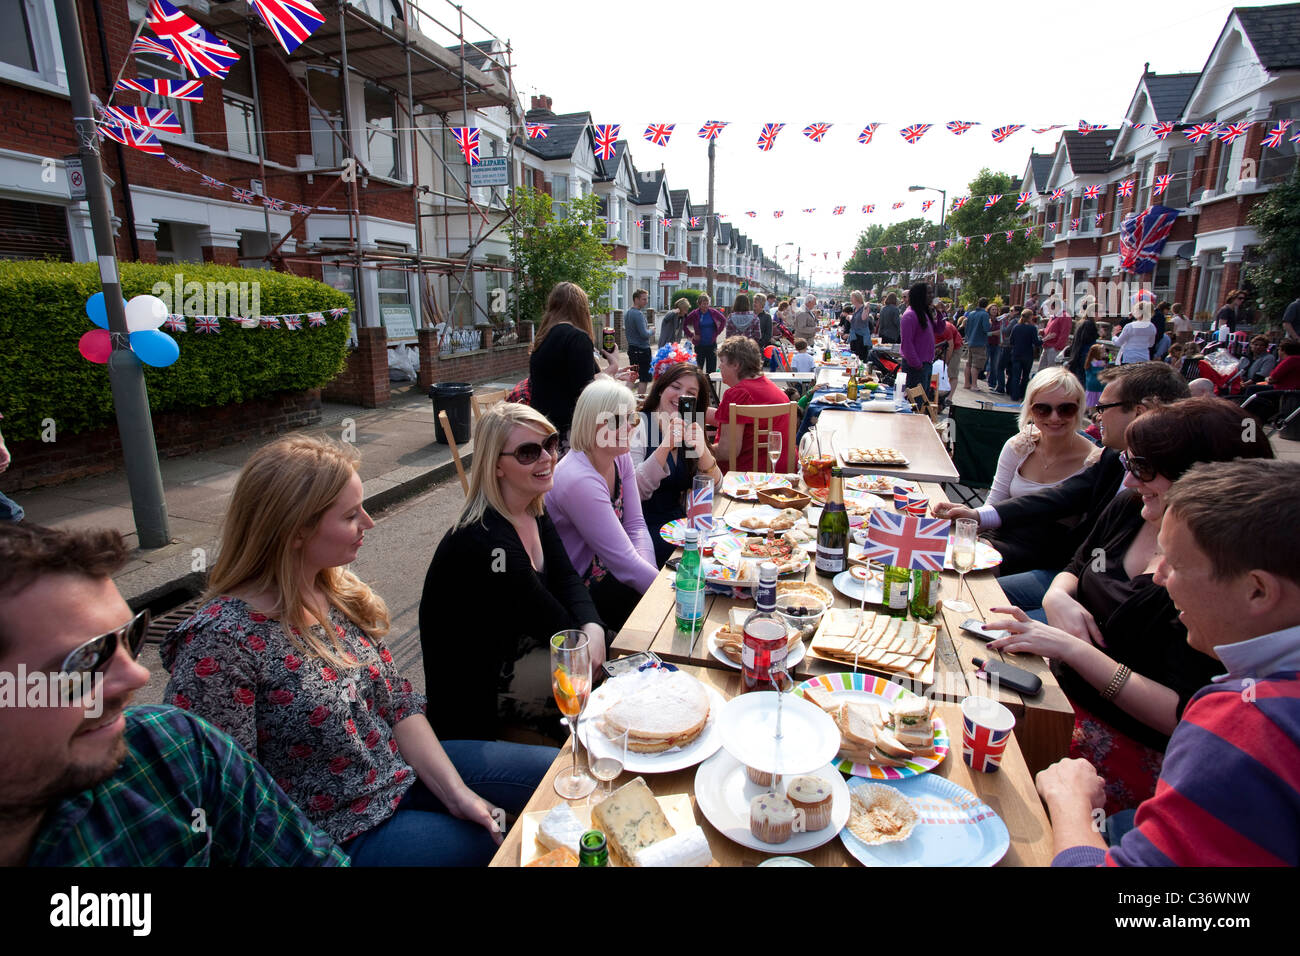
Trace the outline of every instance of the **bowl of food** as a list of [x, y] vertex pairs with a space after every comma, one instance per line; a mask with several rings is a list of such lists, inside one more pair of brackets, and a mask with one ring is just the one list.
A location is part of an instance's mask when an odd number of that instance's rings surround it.
[[827, 602], [817, 595], [800, 592], [778, 593], [776, 600], [776, 614], [791, 627], [803, 632], [817, 627], [828, 606]]
[[809, 495], [790, 488], [780, 487], [758, 489], [757, 496], [759, 502], [778, 509], [791, 509], [802, 510], [808, 506], [812, 500]]

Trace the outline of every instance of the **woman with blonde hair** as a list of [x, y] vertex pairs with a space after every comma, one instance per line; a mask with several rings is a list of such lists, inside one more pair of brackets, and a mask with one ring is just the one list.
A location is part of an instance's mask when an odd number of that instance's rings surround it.
[[599, 378], [584, 389], [575, 409], [572, 436], [572, 451], [556, 466], [554, 487], [546, 494], [546, 505], [574, 568], [582, 576], [605, 626], [618, 631], [658, 573], [652, 542], [643, 515], [635, 468], [630, 453], [632, 433], [639, 423], [635, 396], [621, 383]]
[[345, 447], [305, 437], [279, 439], [255, 453], [240, 472], [222, 528], [220, 554], [210, 573], [206, 604], [166, 636], [159, 652], [171, 676], [164, 699], [194, 712], [226, 731], [264, 766], [311, 819], [341, 844], [357, 865], [471, 865], [487, 863], [501, 839], [494, 805], [520, 810], [554, 758], [554, 750], [453, 741], [441, 744], [424, 715], [425, 700], [399, 672], [383, 640], [391, 622], [385, 602], [348, 569], [373, 522], [365, 511], [356, 455]]
[[430, 704], [432, 726], [446, 737], [493, 738], [522, 731], [554, 740], [560, 737], [559, 712], [550, 700], [549, 639], [560, 630], [581, 629], [588, 632], [593, 669], [604, 663], [605, 631], [589, 593], [574, 568], [543, 502], [552, 485], [560, 438], [554, 426], [532, 407], [502, 402], [485, 412], [475, 425], [475, 450], [466, 502], [455, 524], [440, 541], [426, 575], [419, 616], [427, 687], [440, 687]]

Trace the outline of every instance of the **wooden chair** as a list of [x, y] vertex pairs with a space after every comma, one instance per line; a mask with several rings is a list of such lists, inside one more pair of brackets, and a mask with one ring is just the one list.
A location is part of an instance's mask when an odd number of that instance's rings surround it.
[[772, 422], [783, 415], [787, 415], [787, 425], [783, 439], [782, 457], [789, 455], [788, 461], [797, 460], [798, 451], [794, 442], [801, 409], [796, 402], [768, 405], [734, 405], [730, 407], [731, 422], [727, 424], [729, 455], [729, 470], [735, 471], [743, 432], [743, 419], [753, 421], [754, 431], [753, 466], [756, 471], [766, 471], [768, 460], [768, 435], [772, 430]]
[[438, 418], [451, 451], [454, 463], [464, 492], [467, 496], [469, 484], [462, 465], [457, 445], [446, 411], [439, 411]]
[[471, 403], [472, 421], [476, 422], [483, 412], [500, 401], [506, 400], [509, 393], [509, 389], [500, 389], [491, 391], [474, 393], [471, 397]]
[[950, 419], [939, 415], [937, 407], [931, 403], [922, 386], [919, 385], [906, 389], [905, 394], [915, 410], [920, 413], [928, 414], [939, 436], [945, 445], [949, 445], [949, 431]]

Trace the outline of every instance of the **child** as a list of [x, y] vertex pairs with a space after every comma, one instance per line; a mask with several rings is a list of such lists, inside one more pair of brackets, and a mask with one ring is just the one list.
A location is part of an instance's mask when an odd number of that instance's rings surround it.
[[1184, 346], [1180, 343], [1174, 343], [1169, 350], [1168, 355], [1165, 359], [1166, 363], [1177, 369], [1181, 369]]
[[807, 352], [808, 342], [802, 338], [796, 338], [795, 343], [796, 354], [791, 359], [791, 370], [797, 372], [808, 373], [815, 371], [815, 362], [812, 356]]
[[1098, 404], [1103, 387], [1099, 379], [1100, 372], [1108, 365], [1106, 347], [1100, 344], [1094, 344], [1089, 350], [1086, 360], [1086, 369], [1085, 386], [1086, 390], [1085, 403], [1086, 408], [1093, 408]]

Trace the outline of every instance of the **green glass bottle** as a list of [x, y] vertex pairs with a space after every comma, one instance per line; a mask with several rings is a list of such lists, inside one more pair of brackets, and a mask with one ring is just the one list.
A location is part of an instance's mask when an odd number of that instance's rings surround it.
[[890, 565], [885, 567], [883, 586], [884, 594], [882, 604], [882, 611], [894, 617], [906, 618], [908, 612], [909, 592], [911, 581], [909, 569]]
[[913, 569], [911, 573], [912, 593], [910, 608], [912, 615], [919, 620], [930, 620], [936, 615], [937, 611], [938, 572], [920, 569]]
[[608, 852], [606, 836], [601, 830], [588, 830], [581, 835], [579, 842], [579, 867], [601, 867], [608, 866]]
[[700, 555], [698, 547], [698, 529], [688, 528], [684, 534], [684, 552], [676, 573], [675, 584], [676, 625], [678, 630], [686, 634], [698, 634], [703, 626], [705, 605], [705, 590], [700, 568]]
[[832, 577], [846, 570], [848, 566], [847, 559], [850, 522], [843, 500], [842, 473], [840, 467], [832, 467], [827, 503], [823, 509], [818, 525], [815, 566], [817, 574], [826, 577]]

